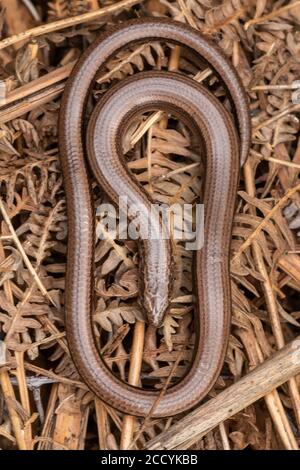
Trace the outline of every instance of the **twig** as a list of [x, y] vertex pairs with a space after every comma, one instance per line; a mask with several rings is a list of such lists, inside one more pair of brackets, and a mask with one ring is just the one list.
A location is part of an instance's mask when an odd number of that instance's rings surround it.
[[[137, 321], [135, 325], [133, 338], [132, 349], [132, 353], [129, 372], [128, 382], [130, 385], [137, 386], [139, 385], [143, 354], [144, 343], [145, 329], [145, 322]], [[124, 418], [122, 431], [120, 448], [123, 450], [128, 449], [132, 441], [136, 420], [136, 418], [127, 414]]]
[[265, 157], [267, 156], [261, 158], [267, 161], [271, 161], [270, 162], [282, 165], [293, 168], [300, 169], [300, 164], [299, 164], [292, 162], [279, 159], [271, 157]]
[[1, 104], [0, 109], [5, 109], [7, 105], [19, 100], [23, 100], [30, 95], [34, 96], [34, 94], [60, 82], [68, 78], [76, 62], [77, 61], [73, 61], [73, 62], [54, 70], [43, 76], [11, 91], [5, 98], [1, 99]]
[[123, 60], [118, 62], [114, 67], [105, 74], [101, 76], [96, 80], [98, 84], [101, 84], [107, 81], [118, 71], [122, 69], [124, 65], [131, 62], [133, 58], [142, 53], [142, 51], [146, 49], [150, 45], [147, 43], [143, 44], [137, 48], [128, 56]]
[[[174, 72], [178, 71], [180, 61], [181, 51], [181, 47], [177, 45], [171, 50], [171, 52], [168, 65], [168, 71], [170, 71]], [[165, 113], [159, 123], [159, 127], [162, 129], [167, 129], [169, 120], [167, 113], [166, 115]]]
[[251, 88], [251, 91], [264, 91], [283, 90], [290, 90], [299, 89], [300, 87], [299, 82], [294, 82], [288, 85], [258, 85]]
[[300, 103], [295, 103], [297, 104], [289, 105], [281, 111], [275, 115], [268, 119], [258, 124], [253, 128], [252, 135], [254, 136], [258, 130], [259, 130], [264, 127], [266, 127], [287, 115], [300, 110]]
[[8, 440], [14, 444], [16, 444], [16, 439], [2, 428], [0, 428], [0, 436], [4, 437]]
[[[278, 391], [276, 389], [265, 395], [264, 399], [275, 428], [282, 442], [285, 449], [288, 450], [298, 449], [294, 435], [282, 404]], [[264, 362], [264, 357], [259, 344], [255, 336], [254, 332], [252, 332], [250, 341], [249, 338], [249, 333], [245, 330], [241, 329], [238, 334], [244, 345], [248, 353], [251, 365], [256, 367]], [[251, 347], [249, 347], [249, 342], [251, 342]], [[252, 354], [254, 350], [256, 354]]]
[[43, 443], [47, 443], [51, 444], [51, 448], [52, 446], [56, 448], [55, 450], [70, 450], [69, 447], [62, 444], [49, 437], [35, 437], [34, 441], [33, 442], [33, 446], [35, 446], [37, 444]]
[[53, 334], [52, 336], [48, 337], [47, 337], [39, 341], [34, 342], [30, 344], [26, 347], [26, 351], [29, 351], [37, 347], [38, 346], [46, 344], [65, 337], [67, 333], [63, 332], [61, 333]]
[[[278, 350], [284, 347], [285, 342], [283, 334], [276, 300], [276, 296], [269, 276], [267, 271], [263, 255], [259, 244], [255, 239], [252, 244], [253, 250], [253, 254], [256, 265], [262, 277], [262, 285], [267, 306], [267, 309], [271, 322], [272, 329], [275, 339]], [[288, 384], [298, 428], [300, 430], [300, 398], [296, 383], [293, 377]], [[254, 173], [249, 159], [244, 166], [244, 170], [246, 189], [250, 196], [254, 197], [255, 195]], [[256, 210], [253, 206], [250, 210], [253, 215], [256, 215]], [[279, 396], [278, 396], [276, 401], [281, 403]], [[283, 418], [285, 420], [285, 413]], [[285, 426], [288, 427], [289, 423]]]
[[[16, 376], [18, 383], [18, 388], [20, 396], [21, 403], [23, 408], [29, 416], [31, 412], [30, 405], [29, 395], [24, 366], [24, 353], [16, 351], [15, 354], [17, 367], [16, 370]], [[32, 450], [32, 432], [31, 423], [29, 423], [27, 427], [24, 427], [24, 436], [26, 443], [26, 447], [28, 450]]]
[[42, 105], [47, 103], [57, 98], [62, 94], [64, 87], [64, 83], [58, 83], [47, 88], [42, 90], [42, 91], [31, 95], [26, 99], [20, 102], [15, 103], [7, 108], [2, 108], [0, 115], [0, 124], [6, 123], [23, 115]]
[[83, 383], [76, 380], [69, 379], [56, 374], [55, 373], [41, 368], [37, 366], [32, 365], [34, 364], [25, 363], [25, 366], [24, 364], [25, 369], [42, 376], [47, 377], [53, 380], [58, 383], [62, 383], [68, 385], [75, 386], [81, 389], [86, 390], [87, 390], [87, 386]]
[[8, 215], [4, 206], [2, 199], [0, 197], [0, 210], [5, 221], [9, 229], [15, 243], [24, 261], [24, 262], [38, 287], [41, 291], [43, 295], [47, 297], [52, 304], [56, 307], [56, 305], [47, 291], [35, 270], [32, 265], [16, 233]]
[[58, 388], [59, 405], [55, 408], [55, 416], [56, 414], [55, 424], [52, 435], [55, 443], [52, 450], [56, 450], [57, 444], [65, 446], [70, 450], [83, 450], [86, 436], [89, 411], [90, 405], [83, 400], [83, 397], [75, 393], [75, 387], [62, 384], [60, 384]]
[[[52, 428], [53, 422], [55, 418], [55, 409], [57, 401], [58, 395], [58, 384], [55, 383], [52, 387], [47, 401], [48, 401], [46, 415], [44, 420], [42, 433], [40, 438], [49, 438]], [[38, 450], [47, 450], [51, 447], [47, 441], [40, 441], [38, 445]]]
[[95, 399], [95, 406], [98, 434], [99, 446], [100, 450], [108, 450], [107, 441], [108, 430], [107, 413], [105, 406], [103, 404], [100, 399], [96, 398]]
[[131, 137], [131, 146], [134, 146], [153, 125], [160, 119], [163, 114], [163, 112], [161, 111], [157, 111], [149, 116], [135, 132]]
[[219, 430], [224, 450], [231, 450], [230, 448], [230, 444], [228, 438], [225, 426], [223, 422], [219, 424]]
[[172, 177], [173, 176], [186, 172], [199, 166], [200, 166], [200, 163], [194, 163], [181, 167], [175, 170], [173, 170], [166, 174], [161, 176], [161, 179], [168, 179]]
[[170, 384], [171, 380], [172, 379], [177, 368], [182, 358], [183, 352], [184, 349], [182, 347], [177, 355], [176, 361], [173, 364], [169, 374], [158, 396], [154, 402], [150, 410], [138, 432], [136, 435], [134, 440], [130, 448], [130, 449], [134, 447], [135, 444], [138, 440], [146, 428], [147, 425], [151, 419], [154, 411], [163, 397]]
[[177, 0], [180, 8], [185, 18], [190, 25], [191, 26], [196, 29], [198, 29], [197, 25], [193, 17], [189, 11], [186, 5], [184, 0]]
[[152, 143], [153, 131], [153, 127], [151, 126], [148, 132], [147, 137], [147, 170], [148, 176], [147, 174], [148, 180], [148, 189], [149, 193], [153, 193], [152, 180]]
[[254, 18], [245, 23], [244, 27], [246, 31], [250, 26], [257, 24], [268, 21], [283, 14], [296, 7], [300, 7], [300, 1], [297, 1], [293, 3], [290, 3], [276, 10], [275, 10], [268, 14], [257, 18]]
[[300, 372], [300, 336], [284, 348], [275, 353], [272, 357], [260, 365], [234, 384], [224, 390], [215, 397], [182, 419], [168, 430], [148, 442], [145, 448], [154, 450], [157, 449], [186, 449], [192, 445], [213, 429], [220, 423], [225, 421], [264, 396]]
[[212, 75], [212, 70], [208, 68], [199, 71], [193, 78], [193, 79], [199, 83], [203, 82], [205, 79]]
[[145, 0], [123, 0], [115, 4], [104, 7], [100, 9], [72, 17], [56, 21], [49, 24], [46, 24], [33, 28], [0, 41], [0, 50], [19, 42], [46, 34], [52, 33], [52, 32], [65, 29], [70, 27], [96, 20], [102, 17], [116, 13], [121, 10], [128, 8], [136, 4], [143, 2]]
[[5, 344], [2, 342], [0, 342], [0, 383], [4, 399], [5, 400], [8, 412], [19, 450], [28, 450], [27, 447], [24, 434], [24, 430], [22, 428], [20, 418], [15, 408], [14, 404], [16, 400], [13, 388], [10, 379], [9, 374], [5, 367], [6, 358], [5, 357], [6, 353]]
[[[24, 356], [22, 352], [17, 351], [15, 352], [16, 366], [16, 376], [18, 384], [20, 398], [22, 406], [29, 417], [30, 415], [30, 402], [24, 367]], [[26, 428], [22, 426], [21, 421], [17, 413], [11, 410], [10, 411], [10, 415], [19, 449], [22, 449], [24, 445], [27, 450], [32, 449], [32, 431], [31, 424], [30, 422]], [[5, 389], [8, 394], [9, 401], [13, 400], [11, 405], [12, 409], [15, 399], [14, 391], [12, 387], [9, 373], [4, 369], [2, 373], [1, 381], [3, 390], [3, 394], [5, 398]], [[7, 279], [4, 283], [4, 292], [7, 299], [14, 306], [14, 299], [11, 287], [11, 282]], [[0, 245], [0, 259], [5, 258], [4, 250], [1, 242]], [[2, 342], [3, 348], [7, 347], [4, 342]]]
[[285, 206], [289, 199], [293, 197], [293, 195], [300, 191], [300, 183], [294, 187], [288, 190], [285, 194], [279, 201], [270, 211], [265, 217], [262, 221], [245, 241], [234, 255], [231, 262], [235, 262], [240, 256], [251, 244], [265, 227], [269, 220], [271, 220], [275, 213], [284, 206]]

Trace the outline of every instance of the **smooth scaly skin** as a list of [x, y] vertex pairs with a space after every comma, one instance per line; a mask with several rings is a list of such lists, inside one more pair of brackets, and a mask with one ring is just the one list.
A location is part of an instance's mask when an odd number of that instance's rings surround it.
[[[125, 81], [121, 82], [118, 93], [115, 86], [110, 94], [109, 91], [96, 107], [90, 120], [87, 135], [87, 146], [89, 161], [96, 179], [115, 204], [120, 210], [124, 212], [145, 238], [139, 240], [140, 248], [140, 267], [140, 302], [147, 315], [149, 322], [157, 327], [161, 326], [165, 314], [169, 306], [172, 292], [171, 271], [172, 262], [171, 243], [167, 237], [167, 230], [160, 219], [153, 216], [153, 202], [148, 194], [143, 190], [129, 171], [123, 158], [122, 141], [122, 128], [128, 124], [132, 111], [136, 113], [138, 109], [142, 112], [149, 104], [153, 109], [153, 93], [147, 94], [148, 99], [144, 99], [145, 89], [140, 96], [136, 94], [135, 79], [130, 81], [127, 94], [122, 88]], [[125, 206], [121, 197], [126, 196], [127, 200]], [[150, 91], [147, 80], [146, 89]]]
[[[195, 319], [199, 330], [193, 362], [188, 373], [179, 383], [167, 390], [152, 411], [152, 416], [156, 418], [178, 414], [194, 406], [208, 393], [218, 376], [224, 360], [229, 334], [231, 304], [228, 261], [239, 169], [239, 165], [245, 161], [248, 153], [250, 127], [246, 97], [235, 71], [217, 48], [192, 29], [182, 24], [165, 20], [148, 19], [126, 23], [102, 35], [83, 55], [69, 79], [62, 101], [60, 120], [60, 146], [67, 201], [69, 234], [66, 287], [66, 324], [67, 336], [72, 357], [80, 375], [94, 393], [107, 403], [125, 413], [146, 417], [157, 398], [157, 392], [135, 388], [121, 381], [111, 373], [99, 356], [92, 333], [93, 249], [95, 239], [93, 222], [94, 214], [82, 136], [86, 100], [96, 74], [121, 48], [155, 40], [161, 40], [186, 46], [203, 58], [220, 77], [231, 96], [238, 119], [241, 145], [239, 150], [237, 135], [231, 117], [215, 97], [201, 86], [190, 79], [179, 74], [151, 72], [136, 75], [123, 81], [106, 94], [94, 112], [90, 122], [87, 138], [90, 164], [100, 185], [113, 201], [117, 200], [118, 187], [126, 188], [127, 192], [149, 204], [147, 197], [127, 171], [122, 159], [122, 137], [131, 115], [142, 110], [159, 108], [171, 112], [175, 112], [201, 133], [206, 145], [206, 174], [204, 195], [205, 215], [205, 246], [196, 253], [195, 287], [198, 299], [198, 311]], [[152, 255], [153, 244], [146, 246], [144, 263], [156, 263], [156, 254]], [[168, 257], [168, 244], [159, 249]], [[168, 267], [163, 274], [170, 276]], [[152, 268], [146, 268], [151, 276]]]

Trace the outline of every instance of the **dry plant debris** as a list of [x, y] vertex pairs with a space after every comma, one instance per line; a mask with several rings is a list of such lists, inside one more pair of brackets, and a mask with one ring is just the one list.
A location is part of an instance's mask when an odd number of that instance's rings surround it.
[[[125, 449], [167, 445], [171, 448], [216, 449], [297, 449], [300, 442], [300, 396], [299, 353], [296, 365], [292, 363], [292, 341], [299, 335], [300, 319], [300, 142], [299, 137], [300, 85], [297, 81], [300, 67], [300, 2], [280, 0], [123, 0], [119, 2], [101, 0], [0, 0], [0, 179], [1, 183], [0, 294], [0, 448], [5, 449]], [[81, 53], [109, 24], [145, 16], [165, 16], [190, 24], [218, 43], [236, 68], [248, 92], [253, 128], [251, 154], [242, 171], [232, 241], [232, 327], [226, 360], [222, 372], [209, 398], [197, 411], [198, 435], [181, 437], [187, 422], [196, 425], [193, 415], [157, 420], [142, 420], [122, 415], [92, 395], [77, 375], [71, 362], [64, 330], [64, 284], [67, 226], [63, 185], [59, 161], [57, 122], [61, 96], [65, 81]], [[137, 243], [113, 241], [105, 231], [99, 211], [95, 214], [98, 234], [108, 235], [95, 243], [95, 331], [103, 357], [113, 372], [134, 385], [159, 388], [163, 394], [167, 385], [181, 379], [191, 360], [194, 340], [192, 258], [181, 243], [176, 243], [176, 286], [170, 314], [158, 332], [146, 324], [137, 302]], [[203, 172], [201, 148], [196, 147], [188, 129], [178, 119], [156, 112], [140, 116], [129, 131], [125, 142], [129, 168], [156, 201], [168, 203], [195, 203], [201, 195]], [[221, 83], [203, 64], [197, 64], [184, 50], [162, 43], [149, 43], [120, 53], [98, 77], [93, 92], [93, 102], [97, 101], [114, 82], [143, 70], [160, 69], [178, 70], [209, 86], [220, 99], [225, 99]], [[252, 393], [247, 402], [241, 393], [251, 371], [259, 382], [251, 382]], [[227, 398], [232, 386], [235, 390], [236, 414], [226, 414]], [[279, 376], [268, 384], [269, 357]], [[106, 200], [95, 184], [93, 184], [95, 206]], [[201, 419], [209, 409], [211, 426], [203, 427]], [[280, 370], [285, 370], [284, 383], [280, 378]], [[218, 403], [219, 416], [211, 404]]]

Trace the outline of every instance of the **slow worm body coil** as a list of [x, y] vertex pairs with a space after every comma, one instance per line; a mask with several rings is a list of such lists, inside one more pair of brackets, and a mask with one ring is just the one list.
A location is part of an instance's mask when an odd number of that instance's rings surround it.
[[[229, 272], [229, 251], [240, 165], [247, 159], [250, 136], [249, 114], [245, 92], [236, 73], [219, 49], [198, 32], [183, 24], [163, 19], [147, 19], [125, 23], [103, 34], [87, 50], [78, 62], [67, 83], [62, 101], [59, 127], [61, 160], [67, 200], [68, 222], [68, 249], [65, 304], [67, 337], [72, 357], [80, 375], [92, 391], [107, 403], [125, 413], [141, 416], [151, 413], [156, 418], [174, 415], [193, 407], [208, 393], [217, 378], [223, 363], [229, 335], [231, 302]], [[93, 335], [92, 323], [94, 220], [93, 206], [86, 157], [97, 181], [113, 202], [117, 203], [119, 194], [128, 194], [128, 205], [142, 201], [145, 207], [144, 218], [149, 217], [150, 198], [139, 186], [128, 170], [122, 158], [122, 140], [129, 122], [136, 114], [158, 108], [181, 117], [203, 138], [206, 153], [205, 170], [205, 184], [203, 201], [205, 209], [205, 230], [204, 247], [195, 254], [195, 288], [198, 300], [195, 322], [198, 332], [192, 364], [188, 372], [180, 382], [168, 389], [156, 404], [158, 392], [132, 387], [115, 377], [100, 358]], [[95, 108], [86, 130], [84, 124], [85, 111], [88, 97], [96, 76], [109, 60], [124, 48], [152, 41], [162, 41], [182, 46], [207, 64], [221, 80], [232, 102], [238, 125], [237, 131], [232, 117], [220, 102], [204, 87], [184, 75], [168, 72], [142, 72], [122, 81], [107, 92]], [[171, 290], [170, 273], [171, 254], [168, 241], [154, 242], [143, 241], [144, 272], [143, 277], [143, 305], [151, 322], [158, 325], [167, 309]]]

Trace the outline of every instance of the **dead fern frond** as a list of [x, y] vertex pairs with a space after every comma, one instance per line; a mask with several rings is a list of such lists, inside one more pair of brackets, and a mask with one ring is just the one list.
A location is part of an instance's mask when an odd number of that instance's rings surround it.
[[60, 19], [62, 19], [68, 17], [69, 13], [69, 2], [66, 0], [52, 0], [48, 2], [48, 14], [49, 18], [53, 21]]

